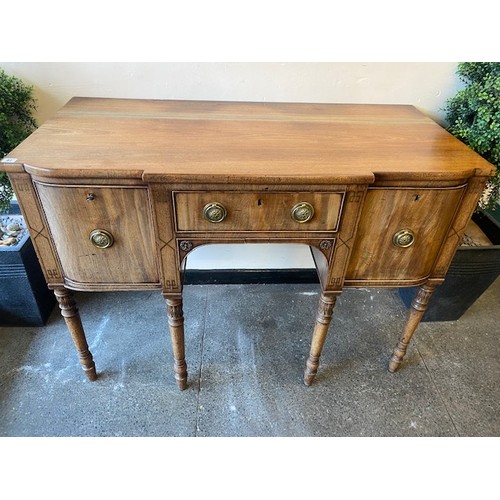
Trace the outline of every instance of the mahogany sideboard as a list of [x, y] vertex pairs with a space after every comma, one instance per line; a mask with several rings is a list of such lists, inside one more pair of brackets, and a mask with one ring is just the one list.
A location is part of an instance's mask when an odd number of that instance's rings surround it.
[[322, 290], [304, 377], [306, 386], [314, 380], [337, 296], [347, 287], [419, 287], [402, 334], [389, 361], [389, 371], [397, 371], [434, 288], [442, 282], [493, 166], [412, 106], [146, 100], [75, 97], [0, 162], [0, 170], [7, 171], [27, 224], [49, 288], [53, 289], [88, 379], [96, 380], [96, 370], [71, 290], [94, 291], [159, 289], [165, 298], [174, 356], [174, 375], [181, 390], [187, 386], [182, 303], [183, 267], [187, 254], [200, 245], [223, 243], [303, 243], [311, 248]]

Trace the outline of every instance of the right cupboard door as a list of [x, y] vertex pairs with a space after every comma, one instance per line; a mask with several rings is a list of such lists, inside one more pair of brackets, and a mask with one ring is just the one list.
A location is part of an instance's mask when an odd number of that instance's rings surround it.
[[366, 197], [346, 277], [346, 285], [356, 286], [356, 282], [372, 281], [374, 285], [397, 286], [424, 280], [431, 272], [435, 261], [452, 222], [465, 190], [465, 185], [451, 188], [370, 188]]

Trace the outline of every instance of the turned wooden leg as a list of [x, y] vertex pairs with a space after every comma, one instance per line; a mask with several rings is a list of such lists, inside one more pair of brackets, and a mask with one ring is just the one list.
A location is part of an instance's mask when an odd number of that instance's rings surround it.
[[168, 319], [172, 345], [173, 346], [175, 379], [176, 379], [178, 387], [182, 390], [187, 389], [187, 365], [185, 359], [184, 330], [184, 322], [182, 306], [182, 297], [178, 297], [174, 298], [170, 297], [166, 297]]
[[95, 381], [97, 378], [96, 370], [92, 355], [89, 350], [81, 320], [72, 292], [64, 288], [54, 289], [54, 293], [69, 331], [79, 356], [79, 360], [81, 364], [85, 374], [90, 381]]
[[310, 386], [317, 373], [319, 365], [319, 361], [333, 313], [333, 309], [336, 301], [337, 296], [330, 296], [322, 293], [320, 299], [315, 326], [312, 338], [310, 353], [306, 363], [306, 367], [304, 375], [304, 384]]
[[394, 372], [398, 370], [406, 353], [410, 341], [415, 331], [419, 324], [437, 284], [424, 284], [419, 287], [410, 307], [405, 328], [389, 362], [389, 371]]

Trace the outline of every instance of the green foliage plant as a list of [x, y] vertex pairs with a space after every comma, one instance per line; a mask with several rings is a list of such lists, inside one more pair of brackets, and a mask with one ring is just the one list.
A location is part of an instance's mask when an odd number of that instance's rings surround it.
[[491, 163], [497, 168], [496, 173], [489, 179], [478, 208], [487, 209], [496, 209], [500, 200], [500, 62], [462, 62], [457, 65], [457, 74], [465, 85], [455, 96], [447, 100], [444, 110], [448, 124], [447, 130]]
[[[36, 123], [33, 115], [36, 109], [36, 101], [33, 96], [33, 87], [25, 84], [23, 81], [13, 76], [7, 75], [4, 71], [0, 69], [0, 159], [6, 155], [36, 129]], [[8, 212], [11, 200], [13, 196], [13, 191], [6, 173], [0, 172], [0, 212]]]

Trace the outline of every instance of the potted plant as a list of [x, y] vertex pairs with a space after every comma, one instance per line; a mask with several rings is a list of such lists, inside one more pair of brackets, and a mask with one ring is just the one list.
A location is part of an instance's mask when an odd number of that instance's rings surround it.
[[[450, 267], [444, 283], [437, 289], [423, 317], [422, 321], [447, 321], [459, 319], [465, 312], [499, 276], [500, 272], [500, 107], [500, 62], [464, 62], [458, 64], [457, 73], [465, 85], [456, 95], [448, 100], [444, 109], [448, 125], [447, 130], [497, 167], [496, 173], [489, 179], [479, 203]], [[413, 289], [400, 289], [401, 296], [408, 308], [414, 293]]]
[[[47, 287], [27, 229], [17, 204], [12, 202], [13, 191], [6, 173], [0, 171], [0, 326], [43, 326], [55, 305], [55, 298]], [[36, 106], [32, 87], [25, 84], [20, 80], [0, 70], [0, 159], [10, 152], [37, 127], [33, 116]]]

